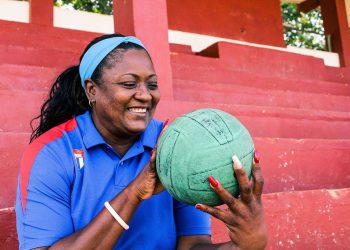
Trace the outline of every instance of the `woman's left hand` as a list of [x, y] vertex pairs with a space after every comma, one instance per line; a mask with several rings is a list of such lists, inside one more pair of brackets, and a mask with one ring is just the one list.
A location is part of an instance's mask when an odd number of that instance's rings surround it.
[[236, 198], [232, 195], [216, 180], [211, 175], [208, 179], [211, 186], [217, 194], [224, 202], [227, 206], [227, 209], [216, 208], [197, 203], [196, 208], [210, 214], [225, 223], [228, 229], [230, 238], [235, 249], [255, 249], [263, 249], [266, 247], [268, 238], [264, 220], [263, 208], [261, 198], [264, 180], [262, 176], [257, 153], [255, 154], [252, 172], [253, 176], [252, 181], [249, 180], [238, 158], [234, 158], [234, 162], [233, 166], [240, 189], [240, 197]]

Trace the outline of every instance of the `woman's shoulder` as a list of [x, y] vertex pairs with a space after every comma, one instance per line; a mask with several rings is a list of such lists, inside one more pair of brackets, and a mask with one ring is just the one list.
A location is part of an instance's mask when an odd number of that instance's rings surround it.
[[72, 142], [74, 139], [72, 135], [76, 133], [68, 133], [74, 131], [77, 127], [77, 123], [75, 118], [73, 118], [57, 126], [52, 128], [41, 135], [29, 144], [22, 155], [21, 166], [26, 168], [31, 169], [33, 164], [40, 159], [44, 162], [54, 162], [58, 163], [63, 161], [69, 156], [69, 152], [71, 152]]

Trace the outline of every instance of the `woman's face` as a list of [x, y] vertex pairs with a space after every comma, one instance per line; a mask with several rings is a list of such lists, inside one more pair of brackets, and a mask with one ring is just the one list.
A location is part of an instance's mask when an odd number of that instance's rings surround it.
[[121, 137], [139, 134], [144, 131], [154, 114], [157, 105], [160, 99], [160, 94], [157, 83], [157, 77], [151, 61], [146, 51], [138, 49], [131, 49], [119, 52], [121, 56], [112, 68], [103, 68], [101, 78], [101, 84], [95, 87], [95, 97], [96, 103], [93, 110], [93, 119], [97, 119], [98, 127], [101, 131], [105, 135], [115, 135]]

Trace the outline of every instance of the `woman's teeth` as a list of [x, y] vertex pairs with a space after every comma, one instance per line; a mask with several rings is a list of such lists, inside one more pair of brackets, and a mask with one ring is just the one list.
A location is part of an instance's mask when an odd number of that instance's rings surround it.
[[129, 111], [137, 113], [144, 113], [148, 110], [145, 108], [129, 108]]

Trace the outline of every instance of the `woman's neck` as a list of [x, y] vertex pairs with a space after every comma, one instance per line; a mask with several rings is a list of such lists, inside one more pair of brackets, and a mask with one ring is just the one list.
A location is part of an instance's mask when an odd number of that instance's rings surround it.
[[91, 117], [94, 124], [97, 129], [104, 139], [121, 157], [125, 155], [126, 153], [132, 146], [138, 138], [138, 135], [125, 135], [127, 134], [122, 135], [117, 133], [113, 133], [100, 123], [93, 113], [92, 113]]

